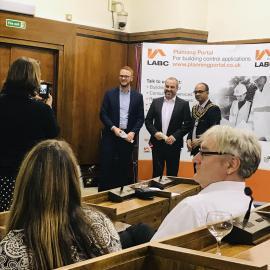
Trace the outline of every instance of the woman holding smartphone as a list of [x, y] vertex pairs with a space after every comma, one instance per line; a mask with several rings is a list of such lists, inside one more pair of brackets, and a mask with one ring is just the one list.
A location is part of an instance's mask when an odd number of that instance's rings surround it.
[[11, 205], [13, 194], [15, 179], [19, 169], [20, 164], [26, 152], [32, 148], [37, 143], [46, 139], [54, 138], [59, 134], [59, 129], [53, 112], [51, 107], [52, 103], [52, 98], [51, 96], [44, 102], [35, 98], [37, 92], [39, 92], [41, 75], [39, 63], [35, 60], [30, 58], [22, 57], [14, 61], [10, 67], [9, 71], [2, 90], [0, 94], [0, 125], [1, 125], [0, 140], [0, 211], [7, 211]]

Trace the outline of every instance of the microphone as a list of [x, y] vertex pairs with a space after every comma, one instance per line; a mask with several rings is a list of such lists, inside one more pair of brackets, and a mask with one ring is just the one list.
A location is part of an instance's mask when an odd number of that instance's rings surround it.
[[158, 160], [159, 170], [160, 168], [160, 173], [159, 182], [162, 182], [163, 174], [163, 167], [160, 161], [161, 160]]
[[244, 191], [245, 195], [246, 195], [250, 197], [250, 201], [248, 209], [246, 213], [245, 214], [243, 221], [243, 227], [245, 227], [248, 222], [249, 218], [250, 218], [251, 208], [253, 201], [252, 193], [253, 193], [250, 187], [245, 187]]
[[108, 193], [108, 199], [114, 202], [121, 202], [123, 201], [131, 198], [134, 197], [135, 193], [135, 191], [132, 187], [128, 186], [122, 186], [119, 188], [120, 187], [113, 189], [109, 190]]
[[268, 234], [269, 236], [270, 228], [270, 219], [266, 217], [266, 219], [259, 211], [251, 212], [251, 208], [253, 200], [252, 194], [252, 190], [247, 186], [244, 190], [245, 194], [250, 197], [250, 200], [248, 209], [244, 216], [236, 217], [233, 223], [233, 229], [224, 239], [230, 243], [239, 244], [245, 244], [249, 245], [253, 244], [257, 244], [263, 241]]
[[174, 180], [171, 179], [167, 177], [163, 177], [163, 174], [164, 166], [161, 161], [157, 158], [157, 162], [159, 170], [160, 170], [159, 174], [158, 179], [153, 179], [151, 182], [151, 186], [156, 187], [163, 190], [165, 188], [174, 184]]

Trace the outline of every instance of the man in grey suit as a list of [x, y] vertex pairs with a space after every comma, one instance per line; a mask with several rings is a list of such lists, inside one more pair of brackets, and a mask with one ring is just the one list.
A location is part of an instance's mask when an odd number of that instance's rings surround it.
[[152, 147], [153, 169], [153, 178], [162, 175], [165, 163], [166, 162], [167, 175], [173, 176], [177, 176], [178, 172], [181, 148], [183, 147], [183, 137], [191, 130], [191, 118], [189, 104], [188, 102], [176, 96], [179, 84], [177, 79], [173, 77], [170, 77], [165, 81], [164, 96], [153, 100], [146, 117], [145, 124], [147, 129], [151, 135], [150, 144]]

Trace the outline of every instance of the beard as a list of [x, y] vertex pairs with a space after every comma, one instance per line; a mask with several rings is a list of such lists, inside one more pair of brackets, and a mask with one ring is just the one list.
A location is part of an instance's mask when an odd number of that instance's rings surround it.
[[122, 87], [126, 87], [130, 85], [129, 84], [128, 82], [120, 82], [120, 86]]
[[165, 96], [168, 97], [173, 98], [174, 97], [174, 93], [173, 93], [170, 91], [165, 91]]

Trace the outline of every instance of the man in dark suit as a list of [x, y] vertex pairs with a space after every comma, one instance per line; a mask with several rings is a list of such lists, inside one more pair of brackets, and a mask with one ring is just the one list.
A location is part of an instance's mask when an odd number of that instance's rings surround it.
[[[194, 91], [195, 97], [199, 104], [194, 105], [192, 109], [192, 129], [188, 135], [187, 140], [187, 147], [190, 152], [194, 156], [199, 152], [200, 142], [199, 137], [207, 130], [211, 127], [215, 125], [219, 125], [221, 118], [221, 112], [219, 107], [211, 102], [209, 98], [209, 86], [205, 83], [202, 82], [197, 84]], [[194, 172], [196, 172], [196, 169], [194, 165]]]
[[166, 78], [164, 92], [165, 96], [153, 100], [146, 117], [145, 124], [147, 129], [151, 135], [150, 142], [152, 146], [153, 170], [153, 178], [162, 175], [165, 163], [166, 162], [167, 175], [173, 176], [177, 176], [179, 167], [180, 154], [183, 143], [183, 137], [190, 131], [191, 123], [190, 111], [188, 102], [176, 96], [178, 88], [178, 79], [171, 77], [167, 79]]
[[126, 66], [120, 69], [119, 79], [120, 85], [119, 87], [112, 89], [105, 94], [100, 113], [100, 118], [104, 126], [101, 145], [101, 176], [99, 184], [99, 191], [105, 190], [130, 184], [134, 181], [129, 176], [132, 153], [136, 136], [144, 123], [144, 108], [142, 95], [134, 90], [131, 90], [130, 84], [133, 79], [133, 71], [130, 67]]

